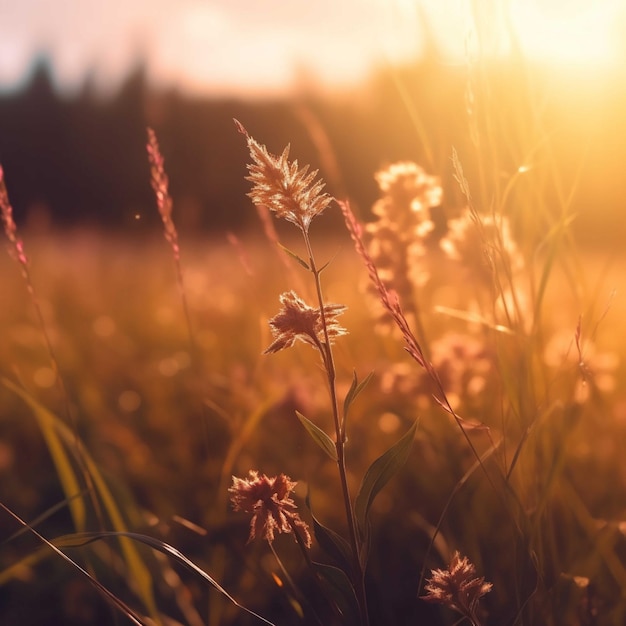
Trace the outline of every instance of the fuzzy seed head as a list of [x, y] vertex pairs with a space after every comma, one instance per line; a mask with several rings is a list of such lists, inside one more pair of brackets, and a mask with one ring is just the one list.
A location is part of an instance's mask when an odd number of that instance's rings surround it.
[[[284, 292], [280, 297], [281, 308], [278, 314], [271, 318], [269, 323], [274, 339], [273, 343], [264, 351], [265, 354], [274, 353], [291, 346], [298, 340], [308, 343], [319, 350], [324, 342], [324, 333], [322, 317], [320, 309], [308, 306], [294, 291]], [[328, 336], [330, 341], [339, 336], [347, 334], [347, 330], [337, 323], [336, 317], [347, 309], [344, 305], [330, 303], [324, 305], [324, 315]]]
[[425, 601], [443, 604], [469, 618], [473, 623], [477, 622], [476, 615], [480, 598], [492, 590], [492, 584], [484, 582], [484, 577], [478, 577], [475, 566], [471, 563], [467, 557], [461, 557], [457, 550], [453, 556], [447, 569], [436, 569], [431, 571], [431, 576], [424, 589], [428, 592], [422, 597]]
[[246, 179], [253, 183], [253, 188], [248, 195], [256, 205], [265, 205], [279, 217], [293, 223], [304, 232], [308, 231], [312, 219], [322, 213], [330, 205], [331, 197], [322, 192], [325, 185], [321, 180], [315, 181], [317, 170], [310, 172], [308, 166], [299, 169], [297, 160], [289, 161], [289, 145], [279, 157], [271, 155], [266, 148], [251, 137], [240, 123], [235, 121], [239, 131], [245, 135], [252, 162], [248, 167], [249, 175]]
[[297, 484], [284, 474], [273, 477], [269, 477], [254, 470], [250, 470], [247, 478], [240, 478], [233, 476], [233, 483], [229, 490], [234, 511], [241, 511], [252, 514], [248, 543], [256, 538], [263, 538], [272, 544], [276, 532], [283, 533], [298, 533], [308, 548], [311, 544], [311, 536], [307, 525], [299, 516], [295, 503], [289, 496]]

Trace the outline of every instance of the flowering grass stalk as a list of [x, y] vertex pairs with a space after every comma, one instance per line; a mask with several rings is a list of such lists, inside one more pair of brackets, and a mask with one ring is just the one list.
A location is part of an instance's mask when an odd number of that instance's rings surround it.
[[196, 352], [193, 328], [184, 282], [184, 278], [180, 255], [180, 248], [177, 230], [172, 217], [173, 202], [169, 192], [169, 179], [165, 170], [164, 161], [155, 131], [151, 128], [147, 128], [147, 135], [148, 139], [146, 147], [150, 166], [151, 180], [151, 185], [155, 194], [158, 209], [164, 228], [164, 235], [172, 250], [175, 267], [177, 284], [185, 316], [192, 351]]
[[[22, 239], [19, 237], [5, 181], [4, 170], [0, 164], [0, 212], [5, 234], [9, 241], [12, 254], [19, 266], [27, 288], [55, 377], [55, 381], [59, 388], [68, 421], [74, 434], [74, 443], [79, 463], [98, 518], [102, 525], [102, 513], [93, 488], [92, 476], [85, 464], [84, 457], [76, 423], [72, 412], [65, 382], [60, 373], [59, 364], [32, 280], [29, 267], [29, 262]], [[59, 443], [56, 435], [52, 429], [42, 429], [62, 481], [77, 530], [83, 530], [86, 522], [86, 510], [82, 497], [77, 497], [82, 491], [78, 483], [78, 479], [63, 448]]]
[[[50, 359], [56, 380], [62, 388], [64, 398], [67, 399], [63, 381], [59, 374], [59, 366], [38, 299], [36, 295], [30, 273], [29, 262], [22, 239], [18, 235], [16, 224], [13, 217], [13, 209], [9, 199], [3, 169], [0, 164], [0, 210], [5, 234], [9, 241], [11, 248], [11, 253], [19, 265], [28, 292], [31, 299]], [[68, 404], [68, 416], [71, 415]]]
[[325, 303], [320, 277], [324, 267], [317, 266], [309, 234], [309, 228], [313, 219], [321, 214], [331, 203], [331, 197], [322, 192], [324, 185], [322, 181], [315, 181], [318, 171], [308, 172], [308, 165], [300, 169], [297, 161], [289, 162], [289, 147], [278, 157], [269, 154], [266, 148], [254, 140], [240, 123], [235, 121], [237, 128], [246, 138], [252, 161], [249, 167], [249, 179], [254, 185], [249, 195], [255, 205], [265, 206], [279, 217], [293, 223], [301, 232], [308, 257], [306, 261], [294, 255], [301, 265], [313, 275], [318, 307], [310, 307], [292, 291], [281, 295], [282, 310], [269, 322], [275, 339], [266, 352], [270, 353], [292, 346], [296, 340], [304, 341], [318, 350], [326, 373], [335, 433], [334, 450], [324, 433], [317, 427], [309, 423], [308, 428], [323, 444], [324, 448], [336, 462], [340, 480], [347, 523], [350, 549], [352, 554], [351, 576], [359, 607], [361, 623], [365, 626], [369, 623], [365, 586], [365, 571], [360, 557], [361, 543], [347, 477], [345, 453], [346, 433], [346, 420], [340, 417], [336, 383], [336, 372], [332, 347], [333, 339], [347, 332], [336, 323], [336, 316], [345, 310], [345, 306]]

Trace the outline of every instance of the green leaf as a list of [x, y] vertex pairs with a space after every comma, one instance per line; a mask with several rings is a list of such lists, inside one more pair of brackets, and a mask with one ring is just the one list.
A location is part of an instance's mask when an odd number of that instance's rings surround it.
[[307, 262], [294, 252], [289, 249], [279, 242], [276, 244], [286, 253], [297, 262], [304, 268], [309, 271], [312, 270]]
[[352, 570], [352, 551], [348, 542], [341, 536], [331, 529], [322, 525], [312, 512], [309, 494], [307, 493], [305, 503], [311, 514], [315, 538], [319, 545], [341, 568], [348, 575]]
[[343, 423], [345, 423], [349, 409], [352, 403], [370, 381], [374, 373], [372, 370], [363, 381], [359, 383], [357, 376], [356, 371], [353, 371], [353, 378], [351, 386], [346, 395], [343, 407]]
[[298, 411], [296, 409], [296, 415], [314, 441], [328, 454], [328, 456], [336, 462], [338, 460], [336, 446], [332, 439], [322, 430]]
[[363, 479], [355, 500], [355, 513], [360, 532], [364, 537], [367, 527], [369, 510], [376, 496], [392, 477], [402, 466], [407, 460], [414, 438], [418, 422], [416, 421], [405, 435], [388, 450], [371, 464]]
[[313, 567], [320, 576], [326, 590], [342, 614], [342, 626], [356, 626], [360, 624], [358, 602], [353, 588], [347, 575], [340, 569], [330, 565], [313, 562]]

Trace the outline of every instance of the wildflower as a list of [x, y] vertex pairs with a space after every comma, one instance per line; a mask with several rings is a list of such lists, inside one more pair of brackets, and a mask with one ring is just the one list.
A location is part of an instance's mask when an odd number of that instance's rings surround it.
[[[269, 322], [275, 340], [264, 352], [265, 354], [278, 352], [278, 351], [292, 346], [298, 339], [319, 349], [324, 344], [324, 334], [322, 316], [319, 308], [310, 307], [292, 291], [283, 293], [280, 297], [282, 307], [278, 314], [272, 318]], [[340, 326], [335, 318], [346, 310], [345, 305], [331, 304], [324, 304], [324, 316], [329, 340], [347, 333], [346, 329]]]
[[[395, 291], [411, 310], [415, 288], [426, 286], [432, 275], [432, 255], [426, 252], [432, 252], [437, 237], [432, 210], [441, 205], [442, 189], [438, 178], [427, 174], [419, 165], [409, 161], [395, 163], [377, 172], [375, 176], [381, 195], [371, 209], [378, 219], [365, 226], [367, 249], [379, 272], [379, 277], [388, 289]], [[381, 311], [377, 311], [377, 329], [388, 330], [390, 319]], [[370, 286], [369, 293], [376, 298], [376, 288]]]
[[271, 478], [254, 470], [249, 470], [249, 478], [238, 478], [233, 475], [233, 483], [229, 490], [234, 510], [253, 514], [250, 526], [249, 542], [258, 537], [266, 539], [269, 543], [273, 542], [276, 530], [280, 533], [298, 533], [308, 548], [311, 544], [311, 536], [307, 525], [300, 517], [296, 510], [296, 506], [289, 496], [297, 484], [287, 476], [283, 474]]
[[279, 157], [270, 154], [267, 149], [251, 137], [240, 123], [236, 121], [239, 131], [246, 136], [248, 147], [253, 163], [247, 166], [250, 174], [246, 179], [253, 183], [253, 189], [248, 195], [255, 204], [267, 206], [271, 210], [275, 212], [277, 216], [293, 223], [306, 233], [313, 218], [322, 213], [332, 201], [331, 197], [321, 191], [325, 184], [321, 181], [314, 182], [318, 170], [308, 172], [308, 166], [299, 169], [297, 159], [290, 163], [288, 159], [290, 147], [288, 145]]
[[469, 619], [471, 623], [477, 626], [479, 622], [477, 615], [479, 599], [491, 590], [493, 584], [484, 582], [484, 577], [478, 577], [475, 566], [466, 557], [462, 557], [456, 550], [447, 569], [436, 569], [431, 571], [431, 576], [425, 587], [427, 594], [421, 597], [426, 601], [442, 604], [458, 612]]
[[384, 195], [373, 207], [373, 213], [380, 217], [386, 217], [395, 222], [411, 219], [430, 220], [430, 209], [440, 205], [442, 200], [442, 189], [438, 178], [427, 174], [423, 168], [412, 162], [397, 162], [374, 174], [381, 191]]

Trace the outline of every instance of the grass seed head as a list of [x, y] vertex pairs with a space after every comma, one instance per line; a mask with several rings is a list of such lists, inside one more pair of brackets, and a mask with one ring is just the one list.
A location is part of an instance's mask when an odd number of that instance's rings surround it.
[[436, 569], [431, 571], [431, 576], [425, 587], [427, 593], [422, 597], [425, 601], [443, 604], [467, 617], [474, 624], [478, 623], [476, 615], [480, 598], [492, 590], [492, 584], [484, 582], [484, 577], [478, 577], [475, 566], [471, 563], [467, 557], [461, 557], [457, 550], [451, 560], [447, 569]]
[[265, 205], [279, 217], [293, 223], [304, 232], [308, 232], [311, 221], [328, 207], [332, 199], [328, 194], [322, 192], [325, 185], [321, 180], [315, 181], [317, 170], [310, 172], [308, 166], [299, 169], [297, 160], [289, 161], [289, 146], [286, 147], [280, 156], [271, 155], [266, 148], [251, 137], [240, 123], [235, 121], [240, 132], [245, 135], [252, 162], [248, 165], [249, 175], [246, 179], [253, 183], [252, 191], [248, 195], [256, 205]]

